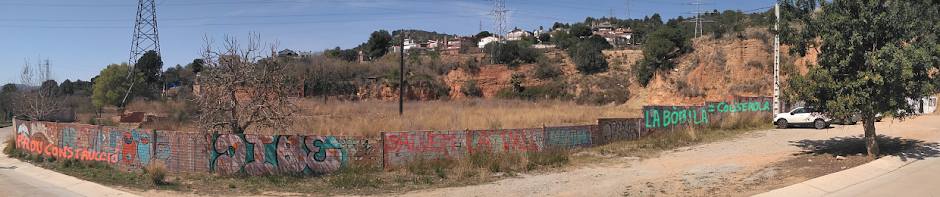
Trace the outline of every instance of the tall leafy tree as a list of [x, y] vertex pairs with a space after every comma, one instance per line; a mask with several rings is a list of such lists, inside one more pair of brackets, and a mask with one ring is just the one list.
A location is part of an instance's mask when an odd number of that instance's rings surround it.
[[135, 68], [138, 72], [143, 73], [144, 79], [147, 83], [157, 83], [161, 81], [161, 74], [163, 63], [161, 57], [155, 51], [151, 50], [144, 54], [136, 63]]
[[143, 76], [143, 83], [135, 84], [130, 90], [129, 94], [136, 94], [134, 95], [152, 99], [158, 97], [162, 88], [163, 82], [162, 76], [163, 64], [161, 56], [152, 50], [144, 54], [137, 62], [134, 66], [135, 71]]
[[810, 67], [806, 74], [797, 74], [788, 81], [789, 87], [784, 89], [783, 100], [805, 101], [807, 105], [816, 107], [834, 116], [839, 116], [860, 113], [864, 125], [867, 154], [878, 157], [879, 151], [874, 124], [875, 114], [882, 113], [903, 119], [914, 111], [906, 99], [916, 99], [936, 93], [940, 84], [936, 74], [940, 68], [940, 44], [937, 39], [940, 34], [940, 18], [938, 1], [924, 0], [895, 1], [891, 0], [791, 0], [783, 2], [781, 12], [781, 24], [800, 24], [794, 27], [783, 25], [778, 32], [784, 43], [792, 45], [790, 54], [805, 55], [808, 49], [818, 51], [818, 62]]
[[372, 33], [366, 45], [368, 53], [369, 59], [376, 59], [381, 57], [385, 55], [388, 51], [389, 47], [391, 47], [392, 37], [386, 30], [380, 30]]
[[[127, 76], [128, 71], [131, 69], [125, 62], [121, 64], [112, 64], [100, 72], [93, 86], [92, 102], [96, 110], [100, 114], [100, 110], [105, 106], [125, 107], [123, 102], [127, 91], [132, 83], [142, 83], [144, 80], [143, 74], [138, 73], [129, 78]], [[131, 98], [133, 95], [129, 95]]]
[[570, 31], [570, 35], [580, 38], [583, 37], [585, 38], [593, 34], [592, 30], [589, 26], [585, 25], [578, 25], [573, 27], [572, 27]]

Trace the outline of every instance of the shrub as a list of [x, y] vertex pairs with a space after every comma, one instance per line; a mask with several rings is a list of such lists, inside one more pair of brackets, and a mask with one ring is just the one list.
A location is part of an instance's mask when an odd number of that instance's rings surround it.
[[466, 70], [474, 70], [479, 69], [479, 65], [476, 60], [477, 59], [470, 57], [472, 58], [468, 58], [464, 63], [463, 68]]
[[606, 56], [602, 52], [602, 48], [596, 46], [590, 42], [583, 42], [572, 48], [569, 50], [569, 54], [572, 58], [577, 70], [583, 73], [588, 74], [592, 74], [601, 72], [605, 72], [609, 67]]
[[655, 72], [653, 68], [645, 61], [642, 59], [637, 61], [636, 66], [634, 70], [635, 74], [637, 77], [637, 81], [640, 85], [645, 87], [651, 80]]
[[166, 176], [167, 171], [167, 167], [165, 165], [163, 161], [157, 160], [152, 160], [144, 169], [145, 173], [150, 177], [154, 184], [159, 185], [163, 184]]
[[539, 61], [536, 68], [535, 73], [535, 77], [541, 79], [545, 79], [554, 78], [562, 74], [562, 72], [560, 68], [555, 64], [548, 61]]
[[476, 86], [476, 80], [470, 79], [465, 82], [463, 87], [461, 87], [460, 92], [470, 97], [482, 97], [483, 95], [481, 90], [477, 87]]
[[745, 65], [755, 68], [762, 69], [763, 67], [763, 62], [755, 60], [754, 60], [747, 62], [747, 64]]
[[694, 84], [690, 85], [685, 81], [676, 81], [677, 89], [678, 89], [680, 93], [688, 97], [696, 97], [705, 96], [705, 93], [701, 90], [699, 86]]
[[11, 157], [18, 157], [19, 151], [15, 146], [15, 138], [11, 136], [8, 136], [8, 139], [3, 143], [6, 143], [6, 145], [3, 150], [3, 152]]

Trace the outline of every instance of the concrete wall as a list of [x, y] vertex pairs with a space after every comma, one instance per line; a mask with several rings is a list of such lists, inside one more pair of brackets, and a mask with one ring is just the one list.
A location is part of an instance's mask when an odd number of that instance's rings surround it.
[[391, 168], [400, 167], [415, 159], [446, 159], [463, 157], [471, 152], [496, 152], [533, 151], [595, 147], [619, 141], [636, 140], [669, 132], [686, 127], [720, 121], [738, 112], [754, 112], [771, 113], [771, 102], [769, 97], [730, 97], [726, 102], [707, 102], [700, 106], [643, 106], [644, 118], [609, 118], [599, 119], [597, 125], [489, 130], [386, 132], [381, 133], [381, 139], [369, 139], [358, 136], [245, 135], [239, 134], [224, 134], [211, 136], [206, 134], [144, 129], [131, 129], [81, 124], [13, 120], [17, 135], [15, 144], [33, 154], [53, 156], [58, 158], [103, 162], [122, 169], [139, 170], [153, 162], [163, 162], [171, 173], [218, 173], [225, 174], [240, 173], [252, 175], [319, 174], [335, 172], [350, 164]]

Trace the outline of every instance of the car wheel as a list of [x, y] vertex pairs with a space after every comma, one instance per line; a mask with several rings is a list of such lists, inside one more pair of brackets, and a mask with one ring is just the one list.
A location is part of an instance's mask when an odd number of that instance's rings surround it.
[[814, 122], [814, 127], [817, 129], [823, 129], [827, 127], [829, 125], [826, 125], [825, 121], [824, 121], [821, 119], [816, 119]]
[[781, 119], [777, 121], [777, 127], [780, 129], [786, 129], [788, 127], [788, 123], [786, 119]]

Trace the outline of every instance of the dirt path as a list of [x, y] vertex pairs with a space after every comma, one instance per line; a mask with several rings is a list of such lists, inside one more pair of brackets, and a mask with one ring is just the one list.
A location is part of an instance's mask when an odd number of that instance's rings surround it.
[[[821, 130], [805, 128], [776, 129], [756, 132], [737, 139], [681, 148], [662, 153], [659, 157], [641, 160], [634, 158], [619, 158], [611, 159], [613, 164], [603, 164], [567, 170], [560, 173], [529, 175], [522, 175], [518, 178], [503, 180], [483, 185], [417, 191], [401, 194], [401, 196], [446, 196], [456, 194], [468, 196], [664, 196], [746, 196], [764, 192], [806, 180], [809, 178], [774, 177], [781, 170], [774, 167], [775, 163], [795, 158], [808, 144], [862, 136], [863, 129], [860, 125], [834, 125], [831, 129]], [[887, 120], [875, 124], [877, 133], [886, 137], [932, 142], [940, 140], [940, 115], [926, 115], [902, 122]], [[763, 183], [768, 179], [778, 179], [770, 183]], [[839, 163], [828, 163], [833, 166]]]

